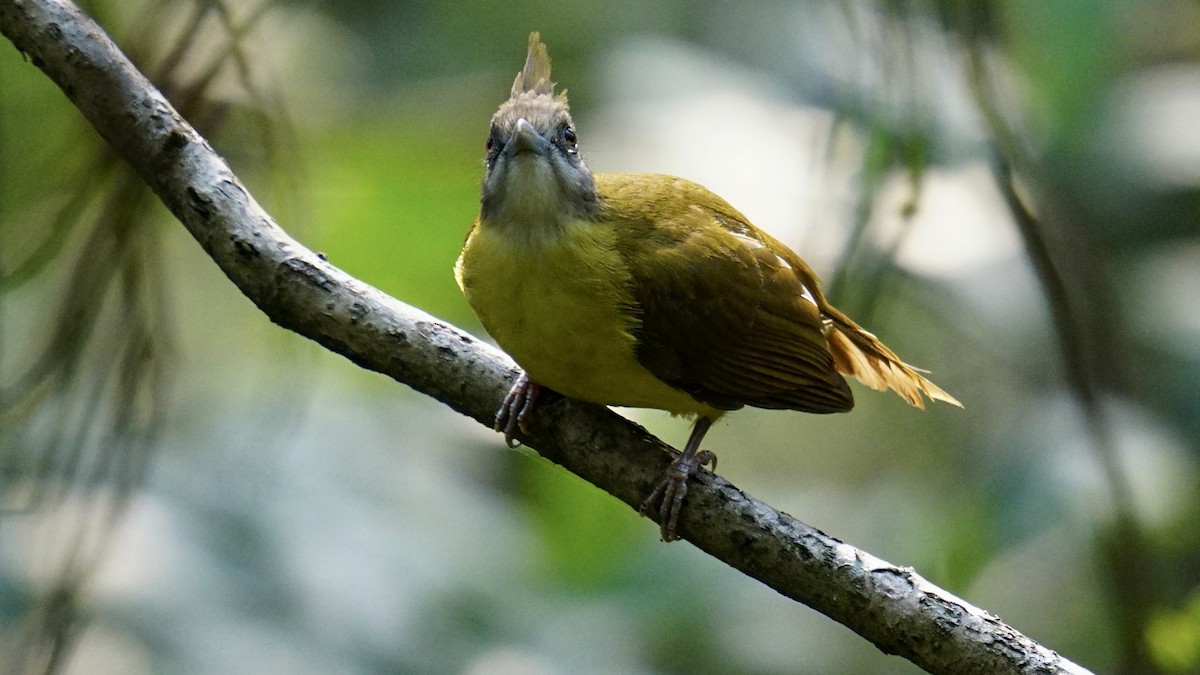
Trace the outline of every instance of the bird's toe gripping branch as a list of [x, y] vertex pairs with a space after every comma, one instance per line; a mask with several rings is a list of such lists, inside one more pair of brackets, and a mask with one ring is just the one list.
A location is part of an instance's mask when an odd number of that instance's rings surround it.
[[506, 444], [511, 448], [515, 448], [520, 445], [520, 441], [515, 437], [518, 431], [527, 433], [526, 423], [534, 408], [542, 387], [530, 379], [524, 371], [513, 384], [496, 414], [494, 429], [504, 434]]
[[668, 467], [662, 480], [641, 506], [640, 511], [643, 515], [657, 514], [662, 540], [668, 542], [678, 539], [676, 532], [679, 515], [683, 508], [688, 488], [687, 483], [688, 479], [697, 474], [702, 467], [709, 466], [711, 470], [715, 470], [717, 465], [717, 456], [709, 450], [699, 450], [700, 442], [712, 423], [710, 419], [702, 417], [697, 420], [690, 437], [682, 453]]

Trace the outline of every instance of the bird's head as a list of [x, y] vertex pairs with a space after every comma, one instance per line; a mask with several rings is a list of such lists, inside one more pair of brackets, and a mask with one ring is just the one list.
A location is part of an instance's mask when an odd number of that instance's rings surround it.
[[526, 63], [514, 82], [510, 96], [493, 116], [486, 146], [486, 170], [483, 182], [481, 218], [484, 222], [528, 228], [551, 227], [592, 214], [599, 208], [594, 180], [580, 155], [576, 130], [570, 114], [565, 90], [556, 95], [550, 77], [550, 63], [546, 47], [535, 32], [530, 35]]

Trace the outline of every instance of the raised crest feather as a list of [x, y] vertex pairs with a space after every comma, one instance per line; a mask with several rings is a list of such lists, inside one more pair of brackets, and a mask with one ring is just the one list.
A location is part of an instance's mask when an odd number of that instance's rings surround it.
[[528, 50], [525, 64], [521, 72], [516, 76], [511, 93], [512, 98], [518, 97], [521, 93], [530, 92], [539, 95], [553, 95], [554, 83], [550, 80], [551, 68], [547, 48], [540, 40], [540, 33], [532, 32], [529, 37]]

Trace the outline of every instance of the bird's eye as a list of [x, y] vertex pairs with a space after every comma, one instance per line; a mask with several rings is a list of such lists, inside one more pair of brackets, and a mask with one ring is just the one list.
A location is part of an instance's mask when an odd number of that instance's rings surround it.
[[486, 151], [490, 153], [495, 146], [496, 142], [494, 133], [489, 135], [486, 141]]
[[570, 125], [564, 128], [562, 134], [562, 138], [567, 145], [574, 146], [577, 144], [577, 139], [575, 131]]

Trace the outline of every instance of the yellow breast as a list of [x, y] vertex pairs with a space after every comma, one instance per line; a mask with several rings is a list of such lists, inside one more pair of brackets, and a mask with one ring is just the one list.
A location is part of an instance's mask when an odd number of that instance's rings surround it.
[[477, 226], [469, 237], [455, 269], [459, 284], [484, 327], [534, 381], [566, 395], [601, 404], [664, 409], [677, 414], [706, 414], [714, 416], [720, 413], [659, 380], [636, 361], [634, 333], [637, 321], [629, 288], [629, 274], [615, 247], [615, 229], [598, 222], [568, 222], [552, 237], [530, 237], [507, 228]]

